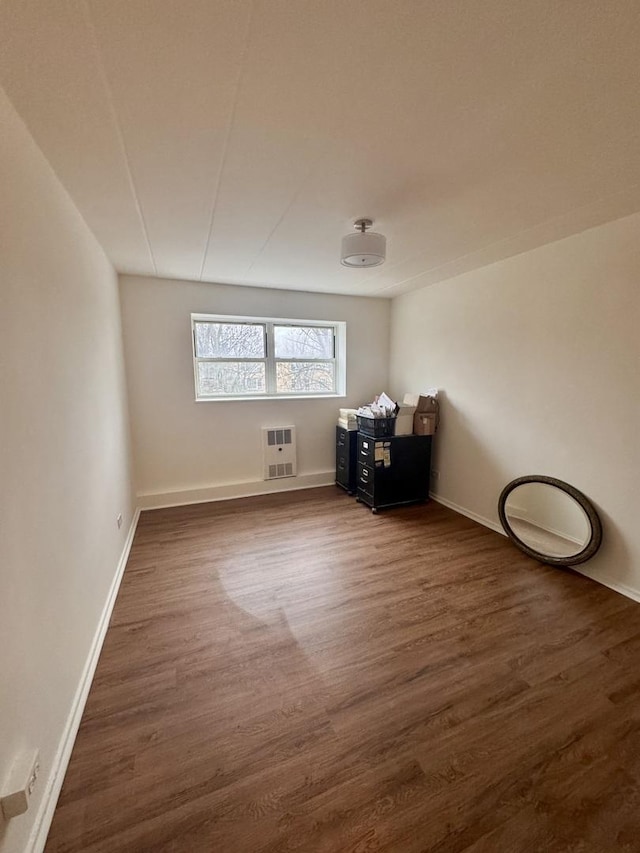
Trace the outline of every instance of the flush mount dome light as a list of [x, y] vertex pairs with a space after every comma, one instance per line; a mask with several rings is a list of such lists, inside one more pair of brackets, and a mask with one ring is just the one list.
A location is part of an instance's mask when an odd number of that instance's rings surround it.
[[352, 267], [367, 267], [379, 265], [384, 262], [386, 254], [386, 237], [380, 234], [368, 231], [374, 222], [370, 219], [362, 218], [355, 221], [356, 232], [345, 236], [342, 240], [341, 265]]

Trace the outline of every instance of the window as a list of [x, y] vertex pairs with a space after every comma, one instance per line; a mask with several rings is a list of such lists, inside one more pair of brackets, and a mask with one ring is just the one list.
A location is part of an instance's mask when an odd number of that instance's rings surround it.
[[193, 314], [192, 321], [196, 400], [296, 397], [341, 396], [345, 394], [345, 338], [346, 324], [341, 322], [320, 322], [220, 316]]

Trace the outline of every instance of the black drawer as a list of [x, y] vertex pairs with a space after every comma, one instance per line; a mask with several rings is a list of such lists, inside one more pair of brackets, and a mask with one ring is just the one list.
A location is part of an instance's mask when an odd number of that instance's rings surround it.
[[336, 448], [348, 448], [350, 445], [350, 434], [354, 431], [350, 431], [342, 427], [338, 426], [336, 429]]
[[373, 467], [375, 463], [375, 455], [376, 439], [358, 433], [358, 455], [357, 453], [358, 462]]
[[372, 498], [374, 494], [375, 472], [374, 468], [368, 466], [358, 461], [357, 472], [357, 483], [358, 493], [362, 492]]
[[338, 484], [348, 489], [352, 489], [352, 484], [350, 480], [350, 468], [349, 461], [346, 455], [337, 455], [336, 460], [336, 480]]

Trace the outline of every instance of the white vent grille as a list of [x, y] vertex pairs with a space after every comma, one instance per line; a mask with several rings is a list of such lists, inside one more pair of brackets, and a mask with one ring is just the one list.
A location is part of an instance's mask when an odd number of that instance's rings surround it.
[[284, 464], [279, 464], [269, 465], [269, 479], [294, 476], [293, 464], [289, 462]]
[[264, 480], [296, 476], [297, 471], [296, 460], [296, 435], [294, 426], [282, 426], [284, 427], [263, 428], [263, 448]]

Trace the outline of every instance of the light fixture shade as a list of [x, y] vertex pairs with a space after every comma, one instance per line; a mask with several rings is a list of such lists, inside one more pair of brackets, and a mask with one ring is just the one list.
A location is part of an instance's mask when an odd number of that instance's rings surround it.
[[385, 236], [375, 232], [363, 231], [358, 231], [344, 236], [342, 242], [341, 262], [343, 266], [354, 267], [364, 267], [375, 266], [383, 263], [386, 256], [386, 240]]

